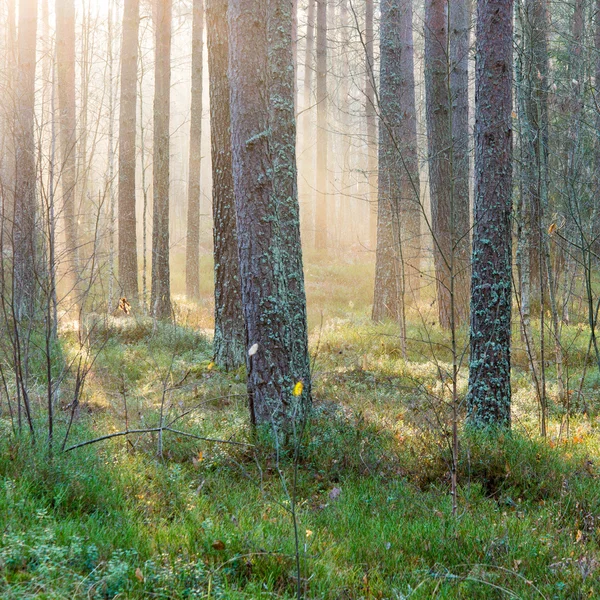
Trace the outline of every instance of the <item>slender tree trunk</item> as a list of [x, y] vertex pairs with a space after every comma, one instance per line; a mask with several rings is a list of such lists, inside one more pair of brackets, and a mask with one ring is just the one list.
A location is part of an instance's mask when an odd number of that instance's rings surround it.
[[60, 177], [62, 185], [63, 205], [62, 209], [64, 222], [66, 249], [68, 256], [67, 267], [70, 286], [73, 290], [79, 282], [78, 216], [76, 212], [75, 190], [77, 174], [76, 156], [77, 135], [76, 126], [75, 61], [75, 17], [74, 0], [64, 0], [56, 3], [56, 32], [58, 87], [58, 96], [60, 116], [60, 144], [62, 165], [60, 171]]
[[138, 41], [140, 17], [139, 12], [139, 0], [125, 0], [124, 5], [121, 59], [121, 81], [119, 127], [118, 243], [119, 281], [122, 294], [133, 303], [138, 303], [138, 272], [136, 210], [136, 118], [138, 59]]
[[[469, 258], [468, 119], [468, 9], [466, 1], [448, 3], [448, 0], [425, 0], [425, 67], [426, 101], [433, 245], [439, 319], [440, 325], [447, 329], [466, 321], [468, 316], [469, 280]], [[454, 316], [451, 308], [454, 303]]]
[[327, 195], [328, 167], [328, 134], [327, 130], [328, 122], [327, 116], [328, 106], [327, 75], [327, 0], [315, 0], [317, 7], [317, 72], [316, 76], [317, 128], [316, 175], [316, 191], [315, 248], [322, 250], [327, 249], [328, 243], [328, 199]]
[[377, 208], [378, 204], [377, 197], [377, 134], [375, 100], [375, 74], [374, 51], [374, 0], [366, 0], [365, 5], [365, 108], [367, 144], [367, 165], [368, 193], [367, 198], [370, 210], [369, 215], [370, 248], [376, 249], [377, 227]]
[[189, 299], [200, 300], [200, 292], [199, 264], [200, 260], [200, 180], [201, 158], [202, 116], [203, 40], [204, 18], [204, 0], [194, 0], [193, 9], [192, 60], [192, 91], [190, 121], [190, 142], [189, 149], [187, 235], [186, 244], [186, 293]]
[[[306, 335], [293, 329], [296, 322], [291, 315], [294, 305], [287, 282], [296, 275], [291, 270], [299, 262], [292, 254], [300, 251], [296, 236], [289, 237], [288, 215], [293, 213], [297, 198], [277, 196], [279, 184], [273, 186], [272, 144], [285, 144], [285, 138], [273, 139], [275, 123], [269, 107], [271, 90], [283, 85], [281, 81], [269, 86], [269, 56], [268, 31], [281, 26], [283, 35], [289, 36], [292, 24], [287, 20], [277, 23], [276, 15], [280, 14], [268, 0], [258, 0], [250, 4], [245, 0], [231, 0], [229, 8], [230, 48], [231, 118], [234, 181], [244, 316], [247, 330], [247, 367], [251, 417], [254, 424], [273, 426], [277, 434], [281, 425], [290, 425], [293, 418], [301, 416], [308, 404], [309, 381], [304, 381], [304, 389], [298, 398], [294, 392], [305, 374], [294, 370], [296, 365], [309, 363], [307, 358], [292, 357], [293, 349], [289, 342], [297, 335]], [[287, 127], [282, 123], [277, 124], [279, 137]], [[286, 95], [284, 101], [293, 107], [293, 97]], [[287, 75], [279, 73], [285, 82]], [[292, 70], [289, 63], [286, 70]], [[292, 143], [290, 153], [294, 152]]]
[[14, 263], [13, 282], [14, 295], [13, 300], [17, 319], [32, 317], [34, 312], [36, 287], [36, 252], [36, 156], [34, 132], [35, 118], [35, 80], [36, 56], [37, 0], [20, 0], [19, 9], [18, 54], [18, 69], [16, 95], [16, 120], [15, 124], [16, 168], [15, 199], [13, 237], [13, 259]]
[[229, 51], [227, 13], [228, 0], [207, 0], [208, 59], [210, 83], [210, 121], [211, 125], [213, 236], [214, 243], [215, 321], [214, 348], [215, 362], [227, 370], [235, 368], [245, 363], [246, 336], [242, 309], [234, 190], [232, 164], [230, 125], [230, 92], [228, 76]]
[[404, 324], [405, 298], [418, 293], [420, 232], [420, 192], [417, 147], [413, 38], [412, 33], [412, 0], [384, 0], [381, 5], [380, 80], [379, 172], [378, 199], [379, 205], [375, 288], [373, 314], [375, 320], [390, 318]]
[[154, 133], [153, 170], [153, 212], [151, 310], [155, 317], [161, 319], [170, 319], [172, 311], [170, 289], [169, 242], [169, 213], [170, 117], [170, 96], [171, 74], [170, 60], [171, 48], [171, 25], [172, 5], [171, 0], [156, 0], [155, 10], [156, 18], [155, 24], [156, 34], [155, 59]]
[[510, 373], [512, 283], [511, 278], [512, 255], [511, 246], [512, 166], [512, 92], [513, 0], [479, 0], [477, 9], [475, 146], [475, 186], [471, 308], [471, 329], [469, 386], [467, 400], [469, 420], [475, 426], [482, 427], [495, 425], [509, 427], [511, 402]]

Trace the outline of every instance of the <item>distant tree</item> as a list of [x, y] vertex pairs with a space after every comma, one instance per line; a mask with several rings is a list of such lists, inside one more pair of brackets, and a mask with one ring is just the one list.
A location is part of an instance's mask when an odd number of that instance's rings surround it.
[[[293, 255], [302, 251], [298, 244], [299, 234], [290, 236], [290, 227], [297, 225], [287, 218], [296, 211], [297, 197], [279, 197], [280, 186], [272, 182], [277, 166], [272, 161], [272, 149], [285, 141], [279, 137], [289, 126], [295, 128], [294, 122], [278, 124], [278, 139], [273, 139], [275, 122], [270, 111], [269, 58], [268, 33], [276, 27], [282, 27], [282, 35], [291, 36], [292, 22], [279, 9], [266, 0], [249, 3], [245, 0], [230, 0], [229, 10], [231, 101], [231, 124], [234, 180], [243, 304], [247, 335], [247, 368], [251, 418], [255, 425], [273, 425], [277, 432], [296, 416], [301, 417], [309, 402], [310, 381], [304, 380], [304, 391], [297, 385], [306, 375], [306, 370], [296, 371], [297, 366], [308, 366], [308, 355], [301, 358], [292, 356], [298, 345], [289, 342], [307, 333], [293, 330], [298, 322], [290, 313], [298, 306], [290, 295], [289, 280], [298, 276], [293, 270], [302, 261]], [[279, 82], [278, 86], [286, 87], [285, 102], [293, 106], [293, 90]], [[293, 172], [295, 178], [295, 164], [287, 164]], [[289, 74], [279, 72], [284, 81]], [[287, 70], [292, 71], [292, 64], [287, 63]], [[292, 295], [300, 294], [297, 288]]]
[[365, 55], [365, 106], [367, 149], [367, 168], [368, 190], [370, 247], [376, 249], [377, 227], [377, 178], [377, 132], [375, 102], [375, 70], [374, 47], [374, 0], [365, 0], [365, 35], [364, 39]]
[[433, 244], [439, 320], [444, 329], [464, 322], [468, 319], [470, 232], [469, 208], [468, 113], [468, 81], [469, 13], [467, 0], [425, 0], [425, 61], [426, 117], [427, 124]]
[[121, 61], [121, 90], [119, 124], [119, 165], [118, 240], [119, 278], [122, 294], [133, 302], [137, 302], [139, 290], [138, 283], [137, 239], [136, 224], [136, 117], [138, 61], [139, 9], [139, 0], [125, 0], [124, 4]]
[[200, 184], [202, 116], [203, 46], [204, 14], [204, 0], [194, 0], [193, 7], [192, 46], [192, 72], [190, 124], [189, 160], [188, 177], [188, 199], [186, 253], [186, 293], [189, 299], [200, 300], [200, 282], [199, 273], [200, 251]]
[[381, 8], [380, 59], [380, 113], [379, 140], [378, 224], [375, 290], [374, 296], [373, 317], [376, 321], [388, 318], [403, 322], [405, 296], [410, 297], [410, 292], [417, 293], [419, 280], [420, 210], [420, 193], [416, 119], [414, 67], [414, 52], [412, 26], [412, 0], [382, 0]]
[[327, 122], [328, 102], [327, 79], [327, 0], [315, 0], [317, 5], [316, 80], [317, 126], [316, 171], [316, 193], [317, 191], [315, 226], [315, 248], [320, 249], [326, 249], [328, 245], [328, 202], [327, 191], [328, 169], [328, 143]]
[[153, 176], [153, 213], [151, 309], [153, 315], [160, 319], [170, 319], [172, 312], [170, 289], [169, 207], [170, 139], [170, 102], [171, 68], [170, 62], [171, 46], [171, 34], [172, 0], [156, 0], [155, 11], [155, 76], [154, 121]]
[[16, 117], [15, 130], [16, 171], [14, 219], [13, 234], [13, 272], [14, 308], [17, 319], [33, 316], [35, 305], [36, 281], [36, 203], [36, 155], [34, 129], [35, 121], [35, 80], [36, 56], [37, 0], [20, 0], [19, 7], [18, 50], [18, 68], [16, 94]]
[[470, 369], [467, 402], [469, 422], [478, 427], [496, 425], [510, 427], [511, 391], [510, 384], [511, 350], [512, 260], [511, 235], [512, 183], [512, 96], [513, 0], [479, 0], [477, 7], [475, 150], [475, 186], [471, 302]]
[[59, 171], [62, 188], [63, 200], [62, 213], [64, 221], [66, 248], [68, 255], [68, 268], [72, 287], [78, 282], [79, 272], [78, 218], [75, 199], [77, 175], [76, 160], [77, 156], [76, 101], [75, 76], [75, 13], [74, 0], [62, 0], [56, 3], [56, 39], [58, 100], [60, 115], [60, 146], [62, 163]]
[[246, 349], [246, 337], [242, 308], [232, 163], [230, 120], [230, 94], [228, 74], [229, 51], [227, 14], [228, 0], [206, 0], [210, 109], [212, 170], [212, 199], [214, 251], [215, 315], [214, 352], [216, 364], [226, 369], [235, 368], [245, 363]]

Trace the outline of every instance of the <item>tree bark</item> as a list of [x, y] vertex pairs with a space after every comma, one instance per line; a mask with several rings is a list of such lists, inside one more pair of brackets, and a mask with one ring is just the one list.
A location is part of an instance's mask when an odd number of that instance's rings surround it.
[[121, 61], [121, 84], [119, 126], [118, 241], [119, 281], [122, 295], [137, 304], [139, 291], [138, 282], [137, 238], [136, 223], [136, 136], [138, 53], [138, 41], [140, 17], [139, 12], [139, 0], [125, 0], [124, 4]]
[[207, 0], [208, 65], [209, 73], [212, 173], [213, 188], [212, 197], [214, 253], [215, 315], [214, 353], [216, 363], [227, 370], [236, 368], [245, 363], [246, 336], [242, 309], [233, 177], [230, 126], [230, 92], [228, 75], [229, 51], [227, 13], [228, 0]]
[[467, 320], [469, 291], [469, 231], [468, 90], [468, 8], [466, 0], [449, 3], [445, 0], [425, 0], [425, 68], [426, 102], [433, 244], [439, 321], [442, 327], [448, 329], [453, 325], [459, 325]]
[[512, 0], [479, 0], [477, 11], [475, 148], [475, 188], [471, 307], [470, 371], [467, 403], [469, 422], [478, 427], [495, 426], [510, 427], [511, 390], [510, 385], [511, 349], [512, 255], [511, 240], [512, 170], [512, 48], [513, 43]]
[[33, 317], [35, 306], [37, 254], [36, 232], [36, 153], [34, 133], [35, 117], [35, 80], [36, 56], [37, 0], [20, 0], [19, 9], [18, 52], [18, 68], [16, 94], [16, 120], [15, 124], [16, 176], [14, 201], [13, 252], [14, 269], [13, 273], [14, 307], [17, 320]]
[[[294, 331], [293, 306], [287, 282], [296, 275], [290, 269], [298, 260], [291, 258], [294, 252], [302, 252], [293, 239], [285, 239], [289, 232], [286, 216], [292, 213], [298, 198], [276, 196], [279, 187], [273, 185], [274, 167], [272, 160], [273, 121], [270, 112], [270, 80], [268, 31], [279, 26], [289, 35], [292, 22], [270, 20], [270, 9], [275, 9], [268, 0], [258, 0], [250, 4], [246, 0], [231, 0], [229, 7], [231, 112], [231, 131], [234, 181], [243, 305], [247, 336], [247, 356], [248, 388], [252, 422], [257, 425], [272, 425], [277, 436], [282, 430], [289, 431], [292, 421], [302, 416], [309, 403], [309, 381], [304, 381], [304, 391], [297, 397], [294, 392], [305, 373], [295, 371], [295, 365], [308, 363], [307, 356], [301, 361], [292, 357], [293, 350], [289, 342], [302, 332]], [[285, 95], [285, 103], [293, 107], [293, 98]], [[275, 144], [285, 143], [285, 139], [276, 139]], [[289, 63], [286, 70], [293, 70]]]
[[377, 134], [375, 100], [375, 74], [374, 51], [374, 5], [373, 0], [366, 0], [365, 5], [365, 110], [367, 145], [367, 168], [368, 190], [370, 247], [376, 249], [378, 204], [377, 197]]
[[315, 248], [322, 250], [327, 249], [328, 243], [328, 198], [327, 194], [328, 166], [328, 143], [327, 120], [328, 102], [327, 79], [327, 0], [315, 0], [317, 5], [317, 58], [316, 63], [317, 71], [316, 78], [317, 128], [316, 175], [316, 191]]
[[420, 189], [418, 163], [414, 71], [414, 53], [412, 29], [412, 0], [383, 0], [381, 6], [380, 73], [380, 99], [378, 213], [378, 225], [375, 286], [373, 317], [377, 321], [390, 318], [404, 324], [405, 297], [418, 294], [419, 276], [420, 222]]
[[63, 213], [66, 248], [68, 255], [67, 265], [69, 284], [73, 290], [79, 283], [79, 259], [78, 218], [75, 199], [77, 172], [76, 162], [77, 152], [75, 73], [75, 17], [74, 0], [64, 0], [56, 3], [56, 27], [58, 96], [60, 117], [60, 145], [62, 166], [59, 171], [62, 185], [63, 203]]
[[151, 312], [158, 319], [171, 319], [172, 310], [170, 292], [169, 241], [169, 170], [170, 160], [170, 93], [171, 73], [170, 64], [172, 0], [156, 0], [155, 13], [156, 17], [155, 76], [154, 119], [153, 182], [153, 212]]
[[194, 0], [193, 9], [192, 60], [192, 79], [190, 125], [190, 142], [189, 149], [187, 234], [186, 243], [186, 293], [189, 299], [200, 300], [200, 279], [199, 274], [200, 252], [200, 181], [201, 159], [202, 111], [203, 45], [203, 36], [204, 4], [203, 0]]

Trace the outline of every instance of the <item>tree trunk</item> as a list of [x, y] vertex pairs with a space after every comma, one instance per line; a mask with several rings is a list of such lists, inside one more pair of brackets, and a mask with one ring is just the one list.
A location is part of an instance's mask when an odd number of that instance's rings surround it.
[[213, 189], [212, 194], [213, 229], [214, 251], [215, 315], [214, 352], [216, 363], [227, 370], [236, 368], [245, 363], [246, 336], [242, 310], [232, 162], [230, 127], [230, 93], [228, 75], [229, 50], [228, 37], [227, 10], [228, 0], [207, 0], [207, 19], [209, 75], [212, 170]]
[[64, 0], [56, 3], [56, 28], [58, 91], [60, 118], [60, 143], [62, 164], [59, 171], [62, 185], [63, 201], [62, 213], [63, 211], [66, 248], [68, 255], [67, 266], [70, 289], [74, 289], [79, 283], [78, 217], [75, 204], [76, 168], [77, 148], [75, 74], [75, 17], [74, 0]]
[[378, 191], [378, 226], [375, 288], [373, 314], [374, 321], [390, 318], [404, 324], [404, 298], [418, 293], [419, 274], [420, 220], [420, 192], [417, 147], [416, 114], [414, 75], [414, 54], [412, 30], [412, 0], [385, 0], [381, 7], [380, 76], [379, 178]]
[[13, 302], [17, 320], [33, 317], [35, 305], [36, 275], [36, 153], [34, 133], [35, 117], [35, 80], [36, 56], [37, 0], [20, 0], [19, 9], [18, 50], [18, 67], [16, 95], [16, 120], [15, 124], [16, 170], [13, 240], [13, 259], [14, 263], [13, 282], [14, 293]]
[[170, 114], [170, 94], [171, 72], [170, 65], [172, 0], [156, 0], [155, 12], [156, 18], [155, 77], [154, 117], [153, 185], [152, 272], [151, 299], [151, 312], [158, 319], [170, 319], [172, 311], [170, 292], [169, 235], [169, 216]]
[[512, 283], [511, 278], [512, 132], [512, 47], [513, 43], [512, 0], [479, 0], [477, 11], [475, 149], [475, 186], [471, 308], [470, 370], [467, 402], [469, 421], [477, 427], [495, 426], [509, 427], [511, 418], [510, 360]]
[[139, 10], [139, 0], [125, 0], [123, 18], [123, 32], [121, 56], [121, 80], [119, 130], [118, 248], [119, 280], [122, 295], [137, 304], [139, 291], [138, 284], [137, 234], [136, 227], [136, 118], [138, 60]]
[[[308, 363], [308, 358], [292, 357], [293, 349], [289, 342], [305, 332], [294, 331], [295, 320], [291, 315], [294, 305], [287, 282], [297, 276], [292, 270], [299, 260], [293, 254], [301, 252], [295, 236], [289, 237], [288, 215], [293, 214], [296, 197], [280, 198], [275, 194], [283, 188], [273, 184], [272, 140], [277, 145], [286, 143], [284, 138], [274, 139], [275, 135], [270, 126], [275, 127], [270, 111], [268, 31], [281, 26], [282, 35], [290, 36], [291, 23], [281, 15], [281, 22], [276, 21], [280, 14], [268, 0], [258, 0], [250, 4], [245, 0], [231, 0], [229, 8], [230, 48], [231, 122], [234, 180], [243, 304], [247, 335], [247, 368], [251, 418], [255, 425], [272, 425], [277, 436], [282, 425], [288, 431], [293, 419], [301, 417], [309, 401], [309, 381], [304, 381], [304, 389], [298, 397], [294, 393], [305, 374], [294, 370], [296, 365]], [[285, 89], [292, 91], [280, 81], [271, 89]], [[288, 128], [283, 122], [277, 125], [279, 135]], [[285, 102], [293, 107], [293, 97], [285, 94]], [[294, 147], [292, 143], [289, 156], [294, 156]], [[282, 81], [286, 81], [286, 73], [280, 73]], [[271, 7], [274, 19], [269, 19]]]
[[190, 125], [190, 142], [189, 149], [187, 233], [186, 246], [186, 293], [189, 299], [198, 301], [200, 297], [200, 281], [199, 277], [200, 247], [200, 181], [201, 159], [202, 111], [203, 45], [203, 34], [204, 4], [203, 0], [194, 0], [193, 9], [192, 60], [192, 79]]
[[317, 4], [317, 72], [316, 76], [317, 128], [316, 175], [316, 190], [317, 194], [316, 205], [315, 232], [315, 249], [325, 250], [328, 245], [328, 202], [327, 191], [328, 169], [328, 147], [327, 118], [328, 102], [327, 79], [327, 0], [315, 0]]
[[468, 176], [469, 172], [468, 151], [468, 8], [465, 0], [450, 3], [446, 0], [425, 0], [425, 69], [426, 101], [433, 245], [439, 319], [440, 325], [446, 329], [465, 322], [468, 316], [469, 281], [469, 201]]
[[369, 215], [370, 248], [376, 249], [378, 204], [377, 197], [377, 163], [376, 159], [377, 151], [377, 135], [375, 101], [375, 74], [374, 51], [374, 5], [373, 0], [366, 0], [365, 5], [365, 106], [367, 149], [367, 167]]

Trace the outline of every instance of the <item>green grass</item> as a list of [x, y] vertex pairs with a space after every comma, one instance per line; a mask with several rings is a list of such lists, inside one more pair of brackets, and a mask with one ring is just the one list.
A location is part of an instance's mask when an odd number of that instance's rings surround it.
[[[567, 600], [600, 596], [600, 439], [595, 411], [598, 378], [591, 365], [583, 389], [589, 410], [572, 414], [567, 437], [564, 409], [553, 402], [548, 440], [537, 436], [537, 411], [530, 378], [517, 359], [514, 371], [514, 432], [494, 437], [460, 430], [458, 515], [453, 516], [450, 483], [448, 388], [443, 381], [451, 360], [445, 332], [410, 313], [408, 355], [403, 358], [399, 334], [394, 324], [373, 325], [369, 319], [372, 263], [358, 259], [344, 263], [311, 260], [307, 272], [314, 378], [315, 409], [298, 454], [297, 505], [303, 594], [312, 599], [546, 598]], [[290, 454], [276, 455], [271, 447], [213, 444], [166, 431], [162, 457], [157, 457], [158, 439], [155, 433], [119, 437], [48, 458], [44, 446], [44, 422], [40, 411], [37, 423], [40, 435], [34, 447], [27, 435], [14, 437], [6, 414], [0, 420], [0, 598], [293, 598], [296, 590], [295, 548], [289, 496], [283, 490], [293, 482], [294, 466]], [[125, 429], [156, 427], [162, 404], [167, 420], [191, 410], [175, 427], [192, 434], [253, 444], [248, 422], [243, 371], [225, 374], [212, 365], [210, 341], [202, 331], [211, 330], [209, 285], [201, 308], [178, 301], [179, 326], [155, 325], [145, 318], [100, 320], [93, 330], [92, 346], [97, 354], [67, 445]], [[577, 381], [586, 349], [586, 332], [576, 325], [569, 328], [571, 377]], [[60, 447], [69, 413], [66, 391], [54, 447]], [[76, 350], [73, 336], [64, 335], [61, 356], [69, 358]], [[458, 394], [465, 397], [467, 372], [461, 368]], [[459, 347], [466, 345], [466, 332], [459, 332]]]

